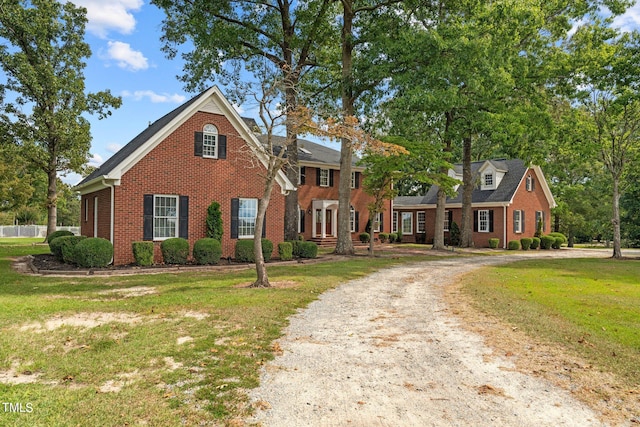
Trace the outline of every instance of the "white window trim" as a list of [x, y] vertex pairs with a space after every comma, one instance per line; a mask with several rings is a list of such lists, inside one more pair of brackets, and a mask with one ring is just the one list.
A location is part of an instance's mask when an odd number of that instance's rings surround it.
[[449, 211], [445, 210], [444, 217], [444, 218], [443, 230], [448, 232], [451, 225], [449, 223]]
[[[178, 237], [179, 233], [179, 195], [154, 194], [153, 199], [153, 241], [162, 241], [174, 237]], [[156, 203], [158, 197], [167, 198], [173, 198], [176, 202], [175, 217], [171, 217], [167, 216], [160, 217], [156, 216]], [[174, 236], [160, 237], [162, 236], [155, 236], [158, 229], [156, 226], [156, 218], [175, 218]]]
[[[258, 206], [258, 199], [254, 198], [240, 198], [238, 208], [238, 239], [253, 239], [255, 235], [255, 231], [256, 221]], [[253, 218], [253, 233], [249, 235], [250, 234], [242, 234], [244, 230], [241, 224], [242, 220], [247, 220], [251, 218], [250, 216], [240, 216], [242, 210], [241, 206], [243, 202], [255, 202], [255, 215]]]
[[[413, 234], [413, 212], [402, 212], [401, 218], [402, 234], [405, 235], [409, 235]], [[410, 228], [409, 230], [405, 230], [404, 226], [405, 224], [405, 218], [409, 219]]]
[[375, 218], [374, 222], [375, 226], [373, 230], [375, 232], [380, 232], [381, 222], [382, 224], [381, 217], [381, 212], [377, 212], [379, 213], [376, 213], [374, 218]]
[[323, 169], [321, 168], [319, 172], [320, 173], [320, 177], [319, 181], [321, 187], [329, 187], [330, 183], [330, 174], [329, 169]]
[[[417, 233], [426, 233], [426, 212], [424, 211], [421, 211], [417, 212]], [[421, 218], [422, 215], [422, 220]]]
[[355, 228], [355, 210], [353, 206], [350, 206], [350, 232], [353, 233], [356, 231]]
[[85, 197], [84, 202], [84, 221], [85, 223], [88, 222], [88, 216], [89, 202], [89, 198], [87, 197]]
[[[203, 158], [218, 158], [219, 139], [218, 136], [219, 135], [217, 127], [211, 124], [208, 124], [203, 127]], [[207, 144], [207, 137], [214, 137], [216, 141], [212, 144]], [[214, 155], [204, 153], [213, 146]]]
[[98, 198], [96, 195], [94, 198], [94, 208], [93, 229], [93, 237], [98, 237]]
[[[478, 213], [478, 232], [487, 233], [489, 233], [490, 227], [489, 210], [479, 210]], [[483, 227], [482, 213], [483, 215], [484, 213], [485, 217], [484, 223], [485, 221], [485, 227]]]
[[533, 191], [533, 184], [532, 186], [533, 177], [530, 175], [528, 175], [526, 181], [526, 191], [530, 191], [529, 192]]
[[392, 233], [396, 233], [398, 230], [398, 212], [396, 211], [394, 211], [392, 215]]
[[[515, 210], [514, 213], [514, 225], [515, 233], [522, 233], [522, 210]], [[515, 216], [516, 217], [518, 218], [516, 220]]]
[[351, 173], [351, 184], [350, 188], [353, 189], [357, 188], [356, 187], [356, 173], [357, 172], [353, 171]]

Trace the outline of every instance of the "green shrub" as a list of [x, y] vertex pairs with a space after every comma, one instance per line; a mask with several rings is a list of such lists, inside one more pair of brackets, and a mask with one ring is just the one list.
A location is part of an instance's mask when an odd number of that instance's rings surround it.
[[214, 201], [210, 205], [207, 210], [206, 225], [207, 233], [207, 237], [215, 239], [220, 242], [222, 238], [223, 234], [223, 225], [222, 214], [220, 208], [220, 204]]
[[563, 233], [557, 232], [552, 232], [548, 235], [551, 236], [555, 238], [559, 238], [562, 240], [561, 243], [562, 244], [566, 244], [568, 243], [568, 239], [567, 238]]
[[518, 240], [512, 240], [508, 242], [508, 247], [507, 245], [508, 250], [519, 250], [521, 246], [520, 245], [520, 241]]
[[113, 260], [113, 244], [109, 241], [103, 238], [86, 238], [78, 242], [73, 248], [73, 254], [74, 261], [78, 266], [86, 268], [105, 267]]
[[522, 249], [523, 250], [529, 250], [531, 246], [533, 239], [531, 238], [521, 238], [520, 241]]
[[69, 236], [68, 235], [55, 238], [49, 244], [51, 252], [58, 260], [67, 263], [73, 263], [74, 261], [73, 247], [80, 241], [86, 239], [86, 236], [77, 236], [73, 235]]
[[278, 244], [278, 250], [279, 258], [284, 261], [292, 260], [293, 258], [293, 245], [289, 242], [282, 242]]
[[66, 230], [59, 230], [52, 233], [46, 238], [46, 242], [49, 243], [54, 239], [58, 237], [67, 236], [73, 236], [74, 234], [73, 232]]
[[369, 242], [371, 237], [369, 233], [365, 232], [363, 232], [359, 234], [359, 240], [363, 243], [367, 243]]
[[389, 239], [389, 234], [387, 233], [382, 232], [380, 233], [379, 234], [379, 238], [381, 243], [387, 243], [387, 242]]
[[302, 242], [300, 246], [300, 255], [298, 255], [302, 258], [315, 258], [317, 257], [318, 247], [316, 243], [314, 242]]
[[388, 235], [389, 243], [394, 243], [396, 241], [397, 237], [396, 233], [389, 233]]
[[452, 221], [449, 228], [449, 244], [452, 246], [459, 246], [460, 242], [461, 233], [459, 227], [455, 221]]
[[286, 241], [292, 245], [292, 255], [295, 257], [299, 257], [300, 255], [300, 244], [305, 240], [288, 240], [290, 241]]
[[161, 250], [163, 257], [164, 263], [169, 264], [186, 264], [189, 254], [189, 245], [188, 241], [182, 238], [170, 238], [165, 240], [161, 244]]
[[551, 249], [552, 246], [555, 242], [555, 237], [545, 235], [540, 237], [540, 248], [546, 250]]
[[488, 242], [491, 249], [497, 249], [499, 244], [499, 239], [497, 238], [490, 238]]
[[533, 250], [539, 249], [541, 241], [540, 238], [536, 237], [533, 237], [532, 240], [530, 247]]
[[403, 242], [402, 241], [402, 236], [403, 238], [402, 232], [398, 232], [396, 233], [395, 234], [395, 240], [399, 243]]
[[[253, 248], [254, 242], [252, 238], [248, 240], [238, 240], [236, 244], [235, 251], [235, 260], [239, 262], [246, 262], [255, 263], [255, 256]], [[265, 262], [268, 262], [271, 258], [273, 250], [273, 244], [270, 240], [263, 238], [261, 241], [263, 256]]]
[[[564, 241], [563, 237], [555, 237], [554, 243], [552, 244], [552, 248], [555, 249], [560, 249]], [[549, 236], [552, 237], [554, 236]]]
[[218, 264], [222, 255], [222, 247], [219, 240], [212, 238], [203, 238], [196, 241], [193, 248], [193, 256], [196, 263], [202, 265], [207, 265]]
[[137, 265], [142, 266], [149, 266], [153, 264], [154, 258], [154, 246], [153, 242], [149, 241], [139, 241], [132, 243], [132, 249], [135, 261]]

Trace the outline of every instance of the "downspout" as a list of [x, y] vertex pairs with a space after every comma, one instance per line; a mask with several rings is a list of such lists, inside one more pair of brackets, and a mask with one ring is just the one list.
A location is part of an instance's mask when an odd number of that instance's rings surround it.
[[507, 217], [507, 206], [503, 206], [503, 249], [507, 249], [507, 241], [506, 243], [507, 235], [507, 221], [506, 223]]
[[[114, 198], [115, 194], [115, 189], [113, 183], [108, 184], [104, 178], [101, 183], [110, 188], [110, 241], [114, 246], [114, 224], [115, 202]], [[113, 255], [109, 264], [112, 264], [114, 260]], [[115, 249], [114, 252], [115, 254]]]

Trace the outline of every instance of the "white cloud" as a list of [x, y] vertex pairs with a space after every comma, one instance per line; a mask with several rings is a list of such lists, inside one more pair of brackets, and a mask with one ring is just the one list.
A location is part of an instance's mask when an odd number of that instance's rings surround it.
[[89, 166], [99, 167], [104, 161], [104, 160], [101, 155], [97, 154], [94, 153], [89, 160]]
[[115, 153], [121, 149], [122, 147], [122, 145], [117, 143], [111, 143], [107, 145], [106, 150], [111, 153]]
[[244, 108], [242, 106], [234, 104], [232, 104], [233, 108], [236, 110], [239, 115], [242, 115], [244, 112]]
[[88, 20], [87, 27], [87, 31], [92, 33], [101, 38], [106, 38], [109, 31], [115, 31], [122, 34], [128, 34], [132, 33], [136, 25], [136, 21], [134, 17], [130, 12], [134, 12], [139, 11], [143, 4], [143, 0], [71, 0], [75, 5], [87, 8], [87, 16]]
[[141, 52], [133, 50], [129, 44], [116, 41], [108, 41], [108, 58], [116, 60], [119, 67], [125, 69], [133, 71], [145, 70], [149, 67], [147, 59]]
[[183, 103], [186, 99], [185, 95], [173, 94], [158, 94], [150, 90], [143, 91], [133, 91], [135, 92], [124, 91], [120, 94], [124, 97], [132, 98], [137, 101], [147, 98], [153, 103]]
[[637, 29], [640, 24], [640, 4], [636, 4], [631, 7], [622, 15], [615, 18], [614, 17], [613, 26], [616, 27], [625, 32], [629, 32]]

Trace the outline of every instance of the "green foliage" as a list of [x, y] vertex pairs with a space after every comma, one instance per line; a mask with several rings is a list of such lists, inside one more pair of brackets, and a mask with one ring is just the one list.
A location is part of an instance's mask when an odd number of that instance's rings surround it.
[[554, 237], [545, 235], [540, 237], [540, 248], [546, 250], [547, 250], [551, 249], [553, 244], [554, 244], [556, 239]]
[[400, 232], [395, 233], [395, 241], [399, 243], [401, 243], [403, 237], [402, 232], [398, 231]]
[[497, 238], [490, 238], [488, 242], [491, 249], [497, 249], [499, 244], [499, 239]]
[[278, 250], [279, 258], [283, 261], [288, 261], [293, 259], [293, 245], [289, 242], [282, 242], [278, 244]]
[[539, 248], [541, 243], [541, 242], [540, 238], [536, 237], [533, 237], [530, 245], [530, 249], [535, 250]]
[[300, 244], [305, 240], [299, 239], [300, 240], [296, 240], [286, 241], [292, 245], [292, 253], [294, 257], [299, 257], [300, 255]]
[[542, 219], [539, 219], [536, 226], [536, 230], [534, 234], [534, 237], [541, 238], [543, 235], [543, 229], [544, 225]]
[[397, 238], [397, 234], [395, 233], [389, 233], [388, 236], [389, 243], [393, 243], [395, 242]]
[[314, 242], [302, 242], [299, 249], [300, 253], [300, 258], [305, 258], [312, 259], [317, 257], [318, 249], [318, 245]]
[[88, 268], [105, 267], [112, 261], [113, 255], [113, 246], [111, 242], [102, 238], [87, 238], [78, 242], [73, 249], [73, 255], [74, 263], [81, 267]]
[[73, 247], [81, 240], [86, 239], [86, 236], [76, 236], [72, 235], [70, 236], [61, 236], [51, 240], [49, 243], [49, 246], [52, 254], [60, 261], [67, 263], [73, 263]]
[[454, 221], [451, 222], [449, 229], [449, 244], [452, 246], [459, 246], [460, 242], [460, 230], [458, 224]]
[[213, 238], [204, 238], [196, 241], [193, 248], [193, 256], [196, 263], [202, 265], [207, 265], [218, 264], [222, 255], [222, 247], [220, 241]]
[[222, 240], [223, 232], [223, 225], [222, 214], [220, 208], [220, 204], [214, 201], [210, 205], [207, 210], [206, 225], [206, 229], [207, 237], [215, 239], [220, 242]]
[[555, 238], [559, 238], [561, 240], [561, 244], [567, 244], [568, 241], [566, 236], [562, 233], [558, 232], [552, 232], [548, 235], [551, 236]]
[[189, 254], [189, 244], [187, 240], [182, 238], [169, 238], [161, 242], [161, 250], [165, 264], [176, 264], [181, 265], [186, 264]]
[[49, 243], [54, 239], [58, 237], [65, 236], [72, 236], [75, 234], [70, 231], [66, 230], [59, 230], [52, 233], [46, 238], [46, 242]]
[[521, 248], [519, 240], [512, 240], [508, 242], [508, 247], [507, 245], [508, 250], [518, 250]]
[[[552, 246], [553, 249], [560, 249], [564, 241], [562, 237], [555, 237]], [[551, 235], [550, 237], [552, 237]]]
[[[253, 263], [256, 261], [253, 247], [254, 243], [253, 239], [248, 240], [244, 239], [241, 239], [236, 242], [235, 253], [235, 260], [239, 262], [246, 262]], [[263, 256], [265, 262], [268, 262], [271, 258], [273, 250], [273, 243], [269, 239], [263, 238], [261, 241]]]
[[522, 249], [523, 250], [529, 250], [531, 247], [533, 240], [532, 238], [521, 238], [520, 241]]
[[389, 239], [389, 234], [387, 233], [382, 232], [380, 233], [379, 234], [379, 238], [381, 243], [387, 243], [387, 242]]
[[149, 266], [153, 264], [154, 258], [154, 246], [153, 242], [149, 241], [139, 241], [132, 243], [132, 249], [135, 261], [137, 265], [142, 266]]
[[369, 242], [371, 238], [370, 234], [366, 232], [363, 232], [359, 234], [359, 238], [360, 242], [364, 243], [368, 243]]

